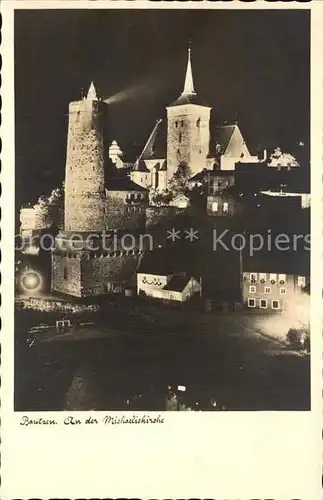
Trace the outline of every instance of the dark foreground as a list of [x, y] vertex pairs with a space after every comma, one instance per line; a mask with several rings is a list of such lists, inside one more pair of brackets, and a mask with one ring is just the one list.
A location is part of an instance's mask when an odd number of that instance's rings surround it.
[[17, 344], [15, 355], [15, 409], [19, 411], [36, 410], [164, 410], [168, 384], [186, 386], [185, 403], [203, 410], [211, 409], [210, 401], [215, 399], [218, 408], [229, 410], [306, 410], [310, 408], [310, 367], [309, 356], [299, 355], [273, 340], [266, 338], [247, 328], [235, 318], [180, 313], [176, 322], [171, 321], [171, 313], [166, 311], [145, 315], [145, 322], [133, 322], [126, 328], [116, 330], [108, 321], [85, 328], [78, 328], [66, 335], [42, 335], [31, 348], [22, 343]]

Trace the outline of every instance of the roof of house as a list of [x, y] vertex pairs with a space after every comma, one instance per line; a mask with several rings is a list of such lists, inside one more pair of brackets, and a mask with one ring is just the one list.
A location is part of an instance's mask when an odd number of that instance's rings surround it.
[[167, 249], [163, 248], [158, 248], [151, 251], [147, 251], [143, 256], [139, 265], [137, 273], [145, 273], [149, 274], [162, 275], [164, 276], [184, 271], [185, 264], [180, 256], [175, 254]]
[[[242, 260], [242, 268], [244, 272], [255, 272], [274, 273], [290, 275], [309, 276], [310, 274], [310, 252], [305, 250], [301, 251], [280, 251], [277, 249], [270, 251], [265, 250], [254, 251], [254, 255], [250, 255], [250, 249], [244, 249]], [[287, 247], [287, 244], [281, 243], [282, 248]]]
[[203, 169], [189, 179], [189, 182], [195, 182], [204, 181], [208, 176], [213, 177], [225, 177], [234, 175], [235, 171], [233, 170], [229, 170], [209, 169]]
[[176, 275], [178, 276], [173, 276], [170, 280], [163, 288], [165, 290], [181, 292], [184, 290], [188, 283], [191, 278], [190, 276], [184, 275]]
[[121, 176], [112, 177], [108, 177], [106, 180], [106, 184], [105, 186], [108, 191], [137, 191], [148, 192], [148, 190], [140, 185], [134, 182], [127, 176], [123, 176], [119, 175]]

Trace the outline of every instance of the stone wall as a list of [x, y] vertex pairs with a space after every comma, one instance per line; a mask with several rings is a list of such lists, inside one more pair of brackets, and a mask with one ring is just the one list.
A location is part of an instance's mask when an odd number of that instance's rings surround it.
[[105, 294], [106, 293], [121, 292], [126, 285], [135, 284], [136, 272], [139, 259], [139, 255], [127, 255], [112, 256], [101, 256], [84, 260], [82, 258], [82, 296], [89, 296]]
[[146, 228], [152, 226], [165, 223], [172, 220], [175, 216], [183, 210], [173, 206], [149, 206], [146, 210]]
[[210, 118], [210, 108], [194, 105], [189, 105], [185, 106], [177, 106], [168, 108], [167, 155], [168, 180], [171, 178], [180, 163], [186, 163], [193, 175], [206, 167], [210, 138], [209, 124]]
[[130, 204], [125, 204], [122, 199], [117, 199], [108, 197], [106, 201], [105, 208], [106, 213], [105, 215], [106, 219], [105, 226], [107, 230], [112, 230], [116, 229], [120, 230], [125, 229], [144, 229], [145, 227], [146, 212], [145, 207], [141, 206], [134, 206]]
[[80, 297], [82, 296], [81, 291], [81, 259], [79, 254], [74, 257], [70, 257], [66, 254], [63, 254], [52, 252], [52, 290], [58, 292], [75, 296]]

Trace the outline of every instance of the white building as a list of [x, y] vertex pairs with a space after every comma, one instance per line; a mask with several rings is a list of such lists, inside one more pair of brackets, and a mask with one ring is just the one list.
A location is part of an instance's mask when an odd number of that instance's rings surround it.
[[194, 296], [192, 295], [200, 294], [202, 290], [201, 284], [193, 277], [189, 276], [184, 273], [178, 274], [147, 274], [141, 272], [137, 274], [137, 289], [138, 295], [144, 295], [158, 299], [182, 302], [186, 302]]

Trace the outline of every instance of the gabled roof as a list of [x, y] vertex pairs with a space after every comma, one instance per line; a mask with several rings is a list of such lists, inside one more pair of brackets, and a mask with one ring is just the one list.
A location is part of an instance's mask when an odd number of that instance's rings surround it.
[[133, 171], [144, 172], [149, 173], [150, 171], [147, 167], [144, 160], [142, 159], [138, 160], [137, 160], [134, 166]]
[[208, 177], [225, 177], [235, 175], [235, 171], [233, 170], [225, 170], [203, 169], [189, 179], [189, 182], [201, 182], [205, 181]]
[[[281, 251], [273, 249], [272, 251], [267, 251], [267, 249], [255, 251], [253, 256], [250, 251], [251, 250], [246, 248], [243, 252], [242, 261], [242, 266], [243, 272], [255, 272], [272, 273], [301, 276], [310, 276], [310, 251]], [[291, 236], [291, 243], [292, 241], [292, 234]]]
[[159, 248], [151, 251], [148, 251], [144, 254], [137, 271], [139, 273], [144, 273], [156, 275], [160, 275], [167, 276], [171, 274], [177, 273], [185, 270], [184, 267], [185, 265], [181, 256], [175, 254], [167, 249], [163, 248]]
[[[238, 124], [234, 123], [235, 124], [218, 126], [211, 131], [210, 150], [208, 157], [215, 158], [226, 153], [233, 135], [236, 130], [240, 134], [245, 142], [246, 147], [250, 154], [254, 154], [256, 151], [255, 145], [250, 143], [249, 136], [246, 141], [246, 135], [242, 133], [240, 128]], [[221, 146], [221, 148], [218, 147]]]
[[179, 275], [177, 276], [173, 276], [170, 280], [163, 288], [163, 290], [165, 290], [181, 292], [184, 290], [188, 283], [191, 278], [190, 277], [190, 276], [183, 275]]
[[105, 186], [108, 191], [132, 191], [136, 192], [140, 191], [144, 192], [148, 192], [148, 190], [132, 181], [128, 176], [118, 176], [114, 177], [108, 177], [106, 180], [106, 184]]
[[156, 123], [153, 129], [143, 150], [140, 155], [140, 159], [144, 160], [153, 159], [162, 159], [166, 158], [167, 152], [167, 125], [166, 120], [160, 118]]

